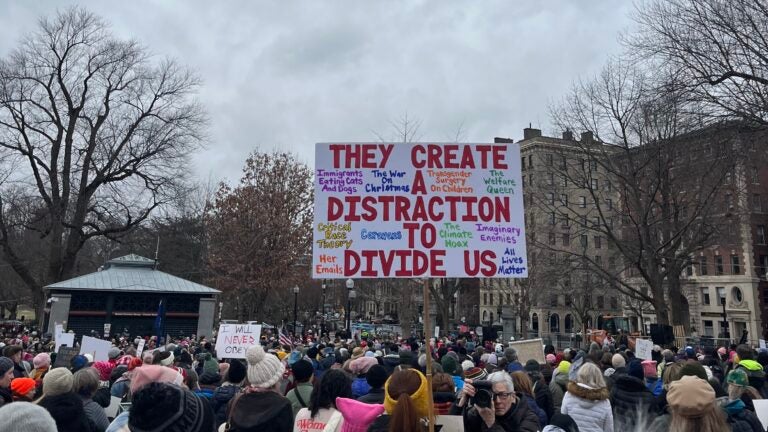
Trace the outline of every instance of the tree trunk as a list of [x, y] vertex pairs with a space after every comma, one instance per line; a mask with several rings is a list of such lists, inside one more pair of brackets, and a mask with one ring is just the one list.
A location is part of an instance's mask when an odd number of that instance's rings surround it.
[[669, 299], [669, 305], [672, 325], [683, 325], [687, 333], [690, 327], [689, 308], [688, 302], [684, 301], [680, 282], [678, 278], [670, 278], [668, 287]]

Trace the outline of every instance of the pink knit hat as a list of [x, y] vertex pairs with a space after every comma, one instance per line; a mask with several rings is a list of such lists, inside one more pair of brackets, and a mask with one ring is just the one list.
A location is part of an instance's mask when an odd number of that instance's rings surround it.
[[727, 351], [725, 347], [719, 347], [717, 351], [719, 355], [724, 355], [728, 352]]
[[48, 367], [51, 363], [51, 359], [49, 354], [44, 352], [38, 354], [34, 357], [32, 361], [35, 368]]
[[367, 373], [371, 366], [378, 364], [378, 361], [373, 357], [359, 357], [358, 359], [352, 360], [349, 367], [350, 367], [351, 372], [358, 375], [362, 374]]
[[178, 371], [168, 367], [156, 365], [144, 365], [133, 370], [132, 373], [130, 388], [131, 393], [134, 394], [143, 387], [153, 382], [162, 382], [180, 385], [183, 383], [183, 375]]
[[340, 432], [366, 432], [375, 419], [384, 412], [384, 406], [380, 404], [369, 404], [346, 398], [336, 398], [336, 407], [343, 414], [344, 421]]
[[546, 357], [546, 362], [551, 365], [553, 365], [555, 362], [556, 364], [556, 356], [553, 354], [547, 354]]
[[641, 362], [641, 364], [643, 369], [644, 377], [648, 378], [653, 377], [657, 377], [657, 370], [656, 368], [657, 362], [652, 360], [646, 360]]

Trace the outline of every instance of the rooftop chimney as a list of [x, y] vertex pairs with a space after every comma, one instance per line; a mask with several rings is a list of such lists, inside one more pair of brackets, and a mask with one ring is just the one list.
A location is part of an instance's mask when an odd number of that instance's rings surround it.
[[496, 137], [494, 139], [494, 143], [514, 143], [514, 140], [510, 138]]
[[541, 130], [539, 129], [535, 129], [530, 127], [524, 129], [524, 137], [523, 139], [525, 140], [537, 137], [541, 137]]
[[593, 132], [591, 131], [581, 132], [581, 142], [592, 142], [593, 140]]
[[562, 139], [564, 140], [573, 141], [574, 139], [573, 131], [572, 133], [570, 130], [567, 130], [562, 133]]

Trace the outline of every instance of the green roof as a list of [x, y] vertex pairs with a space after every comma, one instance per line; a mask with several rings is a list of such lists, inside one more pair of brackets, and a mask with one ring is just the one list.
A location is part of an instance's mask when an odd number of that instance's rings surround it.
[[155, 268], [155, 261], [135, 254], [132, 254], [112, 259], [99, 271], [49, 285], [43, 288], [47, 290], [80, 290], [103, 291], [138, 292], [189, 294], [220, 294], [218, 290], [165, 273]]

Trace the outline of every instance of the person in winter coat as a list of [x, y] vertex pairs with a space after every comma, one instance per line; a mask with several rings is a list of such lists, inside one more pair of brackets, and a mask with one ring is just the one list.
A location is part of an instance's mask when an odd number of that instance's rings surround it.
[[657, 365], [656, 361], [650, 360], [644, 360], [641, 364], [644, 374], [644, 378], [646, 386], [653, 395], [657, 397], [661, 394], [662, 390], [662, 380], [658, 377], [657, 372]]
[[614, 429], [612, 408], [609, 399], [609, 393], [600, 369], [592, 363], [586, 363], [578, 369], [576, 380], [568, 383], [567, 390], [562, 402], [561, 413], [572, 417], [581, 432], [612, 432]]
[[540, 430], [539, 421], [535, 413], [529, 409], [526, 403], [518, 398], [515, 394], [514, 382], [508, 373], [501, 371], [487, 376], [492, 385], [492, 403], [490, 408], [486, 408], [474, 406], [467, 408], [468, 400], [475, 396], [476, 388], [469, 383], [464, 387], [457, 407], [463, 408], [464, 425], [465, 431], [520, 432], [536, 432]]
[[73, 374], [67, 368], [55, 368], [48, 372], [43, 379], [43, 396], [38, 400], [38, 404], [49, 411], [56, 423], [59, 432], [92, 432], [97, 429], [85, 412], [83, 400], [73, 392]]
[[41, 382], [43, 377], [47, 373], [50, 368], [51, 364], [51, 356], [47, 353], [38, 353], [33, 359], [33, 363], [34, 369], [30, 375], [30, 378], [34, 379], [37, 382]]
[[384, 411], [384, 406], [381, 404], [371, 404], [348, 398], [338, 397], [335, 403], [338, 410], [343, 416], [343, 431], [367, 431], [372, 424]]
[[11, 383], [14, 378], [13, 372], [14, 368], [13, 360], [5, 357], [0, 357], [0, 406], [2, 406], [13, 401], [11, 389], [10, 390]]
[[95, 432], [105, 432], [110, 423], [103, 408], [93, 400], [93, 396], [99, 388], [99, 373], [93, 368], [89, 367], [77, 371], [73, 376], [73, 391], [81, 398], [86, 416], [95, 426]]
[[11, 389], [14, 402], [20, 401], [31, 402], [35, 399], [36, 392], [37, 390], [35, 381], [31, 378], [14, 378], [11, 383]]
[[247, 370], [245, 365], [240, 360], [232, 359], [224, 375], [224, 381], [221, 386], [215, 390], [211, 402], [217, 425], [227, 422], [227, 409], [228, 405], [233, 398], [242, 391], [242, 384], [246, 377]]
[[745, 390], [749, 385], [747, 373], [740, 369], [734, 369], [727, 375], [728, 395], [728, 401], [722, 406], [727, 416], [727, 422], [731, 427], [733, 432], [764, 432], [762, 425], [754, 412], [748, 410], [741, 398]]
[[536, 403], [545, 413], [549, 421], [555, 413], [552, 394], [541, 373], [541, 365], [535, 360], [531, 359], [525, 364], [525, 369], [532, 383], [532, 389]]
[[294, 417], [300, 409], [308, 407], [314, 386], [312, 380], [314, 376], [314, 371], [310, 362], [302, 359], [295, 362], [291, 367], [296, 386], [285, 395], [291, 401]]
[[433, 399], [433, 403], [436, 415], [446, 415], [450, 414], [451, 409], [456, 400], [456, 394], [455, 385], [451, 376], [445, 373], [436, 373], [433, 377], [432, 383]]
[[343, 414], [336, 409], [336, 398], [352, 398], [351, 382], [346, 373], [338, 369], [331, 369], [323, 373], [322, 377], [312, 392], [308, 407], [300, 409], [294, 418], [293, 432], [339, 432], [343, 424]]
[[528, 406], [538, 417], [540, 427], [542, 427], [548, 423], [549, 419], [544, 410], [538, 406], [535, 400], [530, 379], [526, 373], [521, 371], [512, 372], [511, 376], [513, 379], [516, 394], [520, 400], [525, 400]]
[[14, 378], [29, 377], [30, 368], [26, 362], [22, 360], [23, 350], [22, 346], [16, 345], [10, 345], [3, 348], [3, 356], [9, 358], [13, 361], [14, 365]]
[[552, 379], [549, 385], [549, 389], [552, 395], [554, 413], [560, 412], [563, 398], [566, 391], [566, 387], [568, 382], [568, 374], [571, 366], [570, 362], [563, 360], [559, 364], [553, 373]]
[[749, 379], [749, 384], [753, 387], [765, 398], [768, 394], [765, 387], [766, 379], [766, 374], [764, 371], [763, 366], [754, 359], [754, 352], [751, 347], [742, 344], [736, 347], [736, 355], [738, 358], [738, 362], [734, 367], [734, 369], [741, 369], [745, 371]]
[[380, 365], [372, 365], [366, 374], [366, 381], [370, 388], [368, 393], [358, 399], [361, 402], [373, 404], [383, 404], [385, 397], [384, 386], [388, 377], [385, 368]]
[[242, 432], [287, 432], [292, 430], [293, 416], [290, 401], [278, 393], [281, 380], [285, 370], [283, 363], [275, 355], [268, 353], [258, 344], [249, 348], [246, 352], [248, 386], [240, 393], [232, 399], [229, 414], [224, 429]]
[[615, 429], [619, 430], [623, 429], [636, 430], [646, 429], [656, 413], [656, 399], [645, 385], [643, 369], [640, 360], [634, 359], [628, 365], [626, 375], [620, 376], [616, 379], [610, 393], [610, 402], [616, 424]]
[[426, 378], [419, 370], [412, 368], [395, 371], [385, 384], [385, 395], [384, 408], [387, 414], [377, 417], [368, 428], [368, 432], [386, 432], [390, 431], [407, 432], [421, 432], [423, 428], [423, 419], [428, 417], [429, 405], [429, 389]]
[[378, 364], [378, 361], [374, 357], [366, 356], [362, 356], [350, 362], [350, 370], [356, 377], [352, 384], [352, 394], [355, 399], [362, 397], [370, 391], [370, 387], [367, 382], [366, 378], [366, 374], [371, 367]]
[[707, 381], [696, 376], [683, 376], [682, 378], [674, 382], [670, 386], [667, 398], [671, 415], [669, 428], [664, 430], [674, 431], [721, 432], [730, 430], [724, 411], [715, 404], [715, 392]]

